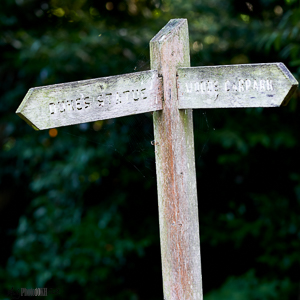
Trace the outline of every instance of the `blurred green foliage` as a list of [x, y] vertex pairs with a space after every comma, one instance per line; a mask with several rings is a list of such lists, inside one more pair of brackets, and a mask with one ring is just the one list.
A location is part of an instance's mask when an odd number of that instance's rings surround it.
[[[156, 184], [151, 113], [57, 129], [57, 135], [50, 136], [48, 131], [35, 132], [13, 113], [30, 87], [145, 70], [149, 69], [149, 40], [172, 18], [187, 18], [189, 23], [191, 58], [191, 66], [243, 63], [284, 62], [299, 81], [300, 75], [300, 8], [297, 0], [268, 0], [230, 1], [212, 0], [195, 1], [187, 0], [120, 0], [103, 2], [90, 0], [57, 0], [47, 1], [25, 0], [6, 0], [1, 2], [0, 19], [1, 82], [0, 127], [0, 230], [1, 235], [0, 286], [1, 299], [8, 299], [7, 292], [12, 289], [44, 287], [60, 289], [59, 296], [48, 295], [49, 299], [162, 299], [162, 288]], [[296, 299], [299, 295], [300, 204], [299, 115], [298, 90], [287, 107], [278, 109], [194, 110], [195, 141], [204, 290], [206, 300], [223, 299]]]

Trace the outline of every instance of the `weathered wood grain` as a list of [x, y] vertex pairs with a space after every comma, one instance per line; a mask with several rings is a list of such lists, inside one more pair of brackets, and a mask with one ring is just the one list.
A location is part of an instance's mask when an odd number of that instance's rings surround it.
[[297, 88], [298, 84], [296, 80], [283, 63], [265, 63], [263, 64], [251, 64], [204, 67], [182, 68], [178, 68], [178, 90], [179, 108], [183, 109], [188, 108], [230, 108], [253, 107], [277, 107], [283, 105], [287, 105], [291, 96]]
[[35, 129], [38, 130], [83, 123], [154, 111], [162, 109], [162, 83], [156, 70], [106, 77], [88, 80], [59, 84], [41, 87], [31, 88], [26, 95], [16, 113]]
[[176, 75], [177, 67], [190, 67], [188, 28], [187, 19], [176, 19], [171, 21], [150, 41], [151, 68], [156, 69], [163, 78], [164, 95], [162, 111], [154, 112], [154, 125], [157, 183], [158, 187], [159, 217], [164, 296], [164, 300], [202, 300], [202, 285], [200, 252], [199, 229], [195, 165], [192, 110], [178, 110]]

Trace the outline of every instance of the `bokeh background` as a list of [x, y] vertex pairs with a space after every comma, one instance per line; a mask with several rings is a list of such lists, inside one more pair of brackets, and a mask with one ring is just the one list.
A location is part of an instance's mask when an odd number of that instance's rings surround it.
[[[36, 132], [14, 113], [30, 87], [142, 71], [150, 68], [149, 40], [172, 18], [187, 18], [189, 24], [191, 66], [253, 63], [284, 62], [299, 81], [300, 75], [300, 2], [293, 0], [113, 0], [106, 1], [84, 0], [2, 0], [0, 12], [0, 49], [1, 53], [0, 74], [0, 230], [1, 244], [0, 267], [0, 299], [10, 299], [7, 292], [12, 289], [44, 287], [59, 289], [59, 295], [49, 295], [47, 299], [115, 299], [146, 300], [163, 299], [160, 254], [158, 215], [153, 137], [152, 114], [146, 114]], [[205, 300], [237, 300], [300, 299], [300, 132], [299, 89], [286, 107], [277, 108], [194, 110], [194, 121], [203, 282]]]

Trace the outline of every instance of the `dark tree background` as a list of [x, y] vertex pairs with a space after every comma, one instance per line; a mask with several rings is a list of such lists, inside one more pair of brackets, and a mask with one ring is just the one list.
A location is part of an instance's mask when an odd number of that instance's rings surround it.
[[[140, 115], [36, 132], [14, 113], [30, 87], [135, 72], [149, 69], [149, 40], [172, 18], [187, 18], [189, 23], [191, 58], [191, 66], [246, 63], [284, 62], [299, 81], [300, 75], [300, 1], [290, 0], [201, 0], [112, 0], [107, 2], [88, 0], [3, 0], [0, 6], [0, 49], [1, 53], [0, 76], [0, 147], [0, 223], [1, 245], [0, 268], [0, 299], [9, 299], [8, 291], [12, 289], [44, 287], [59, 289], [59, 295], [48, 295], [49, 299], [144, 299], [151, 300], [163, 298], [162, 287], [157, 199], [151, 114]], [[287, 107], [270, 109], [238, 109], [194, 110], [194, 119], [203, 280], [205, 300], [233, 300], [300, 299], [300, 150], [299, 135], [300, 123], [297, 91]]]

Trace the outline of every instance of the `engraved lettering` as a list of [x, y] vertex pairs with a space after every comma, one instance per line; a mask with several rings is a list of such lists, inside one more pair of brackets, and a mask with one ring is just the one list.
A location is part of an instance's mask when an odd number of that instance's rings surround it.
[[205, 81], [201, 81], [200, 88], [201, 86], [201, 93], [205, 93], [206, 91], [206, 82]]
[[254, 80], [253, 85], [253, 89], [254, 89], [258, 91], [258, 87], [257, 82], [258, 81]]
[[56, 111], [55, 107], [55, 103], [49, 103], [49, 106], [50, 114], [54, 114]]
[[245, 83], [246, 83], [246, 91], [250, 89], [249, 88], [251, 87], [251, 82], [248, 78]]
[[76, 99], [76, 106], [77, 110], [82, 110], [83, 107], [82, 106], [83, 102], [82, 104], [83, 100], [82, 102], [81, 98], [77, 98], [79, 99]]
[[104, 106], [104, 99], [102, 94], [97, 97], [97, 101], [99, 102], [99, 106], [102, 107]]
[[66, 111], [73, 111], [74, 109], [73, 104], [73, 100], [67, 100], [66, 103]]
[[244, 81], [240, 79], [239, 82], [239, 92], [243, 92], [244, 90]]
[[146, 89], [147, 88], [143, 88], [142, 90], [141, 88], [141, 94], [143, 99], [147, 99], [147, 98], [144, 93], [144, 92]]
[[89, 97], [85, 97], [84, 99], [85, 109], [90, 107], [91, 105], [91, 101], [87, 99], [89, 99]]
[[215, 81], [214, 86], [215, 89], [213, 90], [216, 92], [218, 92], [218, 81]]
[[191, 93], [192, 91], [192, 83], [190, 84], [190, 88], [189, 90], [188, 83], [186, 83], [186, 85], [187, 93]]
[[104, 94], [107, 95], [105, 97], [108, 102], [108, 104], [111, 104], [111, 99], [112, 93], [108, 93]]
[[[266, 90], [270, 91], [274, 90], [272, 80], [268, 79], [269, 80], [259, 79], [248, 79], [236, 78], [236, 81], [225, 80], [223, 87], [225, 92], [234, 92], [243, 93], [247, 92], [251, 90], [262, 91], [266, 91]], [[186, 93], [199, 93], [204, 94], [219, 93], [219, 84], [218, 80], [214, 80], [208, 79], [210, 80], [202, 80], [189, 82], [185, 84]]]
[[63, 100], [62, 102], [58, 102], [59, 111], [62, 113], [63, 112], [65, 112], [65, 104]]
[[116, 104], [117, 104], [121, 103], [121, 99], [118, 92], [117, 91], [116, 98]]
[[138, 101], [139, 99], [139, 92], [137, 89], [136, 91], [132, 90], [132, 94], [134, 101]]
[[213, 86], [212, 82], [208, 81], [207, 87], [208, 85], [207, 90], [207, 92], [212, 92], [213, 90]]
[[227, 80], [225, 83], [225, 91], [230, 91], [229, 86], [230, 82]]
[[[96, 109], [99, 107], [104, 107], [104, 105], [111, 104], [113, 105], [118, 104], [122, 104], [122, 102], [135, 101], [151, 98], [151, 100], [157, 104], [159, 100], [157, 95], [151, 93], [148, 86], [146, 87], [142, 87], [137, 89], [133, 89], [122, 91], [106, 92], [104, 91], [95, 96], [84, 96], [81, 92], [80, 95], [82, 96], [79, 96], [74, 99], [54, 101], [49, 104], [49, 114], [53, 115], [60, 112], [61, 113], [67, 112], [68, 113], [78, 111], [84, 112], [87, 110]], [[198, 93], [200, 88], [199, 82], [194, 81], [193, 83], [188, 82], [188, 87], [189, 91], [194, 92], [194, 89], [196, 89]], [[217, 82], [213, 81], [209, 83], [211, 91], [217, 90]], [[206, 85], [208, 81], [205, 81], [204, 84]]]
[[272, 81], [273, 80], [266, 80], [267, 90], [270, 91], [268, 90], [273, 90]]
[[265, 90], [265, 80], [260, 80], [260, 91]]
[[238, 91], [238, 87], [234, 84], [232, 86], [232, 90], [234, 91]]
[[91, 102], [91, 106], [92, 108], [96, 108], [97, 106], [97, 97], [93, 97], [92, 101]]
[[126, 91], [123, 92], [123, 93], [126, 97], [126, 98], [127, 103], [129, 99], [129, 95], [130, 91], [128, 90]]

